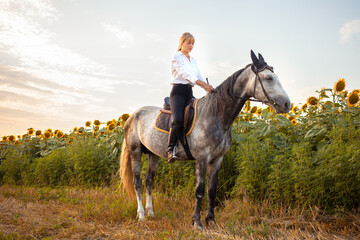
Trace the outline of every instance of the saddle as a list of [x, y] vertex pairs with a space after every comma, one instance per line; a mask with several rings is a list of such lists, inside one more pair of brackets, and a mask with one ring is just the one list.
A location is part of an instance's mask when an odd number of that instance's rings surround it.
[[[157, 117], [155, 123], [155, 129], [156, 129], [161, 132], [169, 134], [170, 129], [172, 120], [171, 118], [170, 97], [165, 97], [164, 102], [163, 109], [160, 110], [160, 112]], [[184, 124], [183, 129], [185, 129], [186, 137], [190, 134], [193, 129], [196, 117], [196, 106], [198, 99], [192, 98], [186, 106], [184, 112]]]
[[[184, 112], [184, 124], [183, 128], [185, 131], [180, 131], [179, 139], [184, 148], [184, 149], [189, 160], [195, 160], [191, 153], [186, 136], [190, 135], [194, 127], [196, 118], [196, 111], [198, 99], [192, 98], [186, 106]], [[169, 97], [164, 98], [164, 105], [157, 117], [154, 125], [155, 129], [159, 131], [164, 133], [169, 134], [171, 124], [172, 120], [171, 114], [170, 101]]]

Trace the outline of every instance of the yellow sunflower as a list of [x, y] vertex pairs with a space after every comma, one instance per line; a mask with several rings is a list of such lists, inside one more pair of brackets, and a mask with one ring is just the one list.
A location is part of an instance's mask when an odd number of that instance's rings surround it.
[[34, 129], [33, 128], [29, 128], [28, 131], [28, 135], [33, 135], [34, 133]]
[[58, 130], [56, 134], [56, 138], [61, 138], [65, 135], [64, 134], [62, 131]]
[[287, 117], [289, 121], [291, 121], [295, 119], [296, 121], [296, 117], [294, 116], [288, 115]]
[[309, 97], [307, 100], [307, 104], [313, 106], [317, 105], [319, 100], [317, 98], [313, 96]]
[[302, 112], [306, 111], [307, 107], [307, 106], [306, 102], [305, 104], [303, 104], [301, 108], [301, 112]]
[[116, 128], [116, 125], [114, 123], [110, 123], [107, 127], [108, 131], [111, 132]]
[[83, 127], [80, 127], [77, 132], [78, 132], [79, 135], [82, 135], [85, 131]]
[[16, 137], [14, 135], [10, 135], [8, 139], [10, 142], [11, 142], [15, 141]]
[[92, 133], [92, 137], [96, 137], [100, 134], [98, 132], [94, 130]]
[[350, 93], [347, 98], [347, 102], [349, 107], [353, 107], [354, 106], [359, 102], [359, 93], [356, 91], [354, 91]]
[[53, 132], [51, 128], [47, 128], [49, 129], [45, 130], [51, 133]]
[[86, 127], [90, 127], [91, 125], [91, 121], [86, 121], [85, 124]]
[[7, 136], [3, 136], [2, 139], [2, 141], [7, 141], [8, 139], [8, 137]]
[[18, 135], [17, 138], [20, 139], [21, 139], [21, 135]]
[[107, 121], [106, 125], [109, 126], [111, 124], [113, 124], [112, 120], [108, 121]]
[[248, 112], [251, 108], [251, 104], [250, 101], [247, 101], [245, 105], [244, 111]]
[[94, 125], [96, 126], [100, 126], [101, 124], [102, 123], [98, 120], [94, 120]]
[[296, 114], [299, 109], [297, 105], [292, 108], [292, 112]]
[[334, 86], [334, 90], [336, 93], [340, 93], [344, 90], [346, 86], [346, 83], [343, 77], [342, 79], [340, 79], [336, 82]]
[[250, 113], [254, 114], [255, 113], [257, 112], [257, 106], [253, 106], [250, 111]]
[[44, 132], [43, 135], [44, 139], [48, 139], [51, 138], [51, 134], [52, 136], [51, 132], [49, 132], [48, 130]]
[[326, 95], [326, 90], [325, 89], [327, 88], [322, 88], [320, 92], [320, 94], [319, 99], [322, 100]]
[[125, 113], [126, 114], [122, 114], [120, 118], [123, 122], [126, 122], [127, 120], [130, 116], [129, 114]]
[[68, 140], [68, 144], [72, 144], [74, 140], [74, 137], [72, 136], [70, 136]]
[[261, 116], [262, 112], [262, 108], [259, 108], [256, 112], [257, 115], [260, 116]]
[[297, 125], [297, 122], [295, 118], [291, 120], [291, 122], [293, 125]]
[[42, 135], [42, 131], [40, 130], [38, 130], [35, 132], [35, 136], [41, 136]]
[[16, 145], [20, 144], [20, 141], [18, 140], [17, 139], [14, 143], [14, 145]]

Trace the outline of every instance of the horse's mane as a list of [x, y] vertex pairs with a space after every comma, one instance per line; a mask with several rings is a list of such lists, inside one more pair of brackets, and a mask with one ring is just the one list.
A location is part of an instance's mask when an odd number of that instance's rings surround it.
[[[242, 72], [252, 64], [248, 64], [248, 65], [241, 69], [237, 71], [230, 76], [217, 87], [215, 88], [215, 92], [208, 94], [203, 98], [201, 102], [202, 108], [208, 116], [213, 116], [217, 115], [225, 117], [225, 112], [229, 113], [228, 112], [229, 108], [233, 107], [234, 103], [237, 99], [233, 91], [235, 82]], [[227, 119], [222, 119], [221, 118], [222, 122], [227, 122]]]

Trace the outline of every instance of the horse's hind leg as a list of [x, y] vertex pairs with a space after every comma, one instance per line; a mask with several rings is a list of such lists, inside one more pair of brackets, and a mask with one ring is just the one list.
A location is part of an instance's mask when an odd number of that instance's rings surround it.
[[130, 146], [132, 150], [131, 153], [132, 169], [134, 176], [134, 178], [133, 178], [136, 195], [138, 205], [137, 214], [138, 220], [140, 221], [145, 219], [145, 212], [142, 204], [141, 195], [141, 189], [142, 183], [140, 175], [141, 173], [141, 157], [142, 155], [141, 146], [137, 146], [135, 144]]
[[147, 172], [146, 177], [146, 211], [148, 216], [150, 217], [154, 217], [153, 207], [152, 198], [152, 189], [153, 185], [154, 175], [158, 167], [158, 163], [159, 157], [152, 153], [149, 153], [148, 156], [148, 163], [149, 163]]
[[209, 164], [208, 169], [207, 185], [208, 189], [208, 198], [207, 215], [205, 220], [207, 225], [212, 222], [215, 222], [215, 218], [214, 211], [215, 203], [216, 193], [218, 178], [218, 174], [222, 163], [223, 157], [219, 157], [221, 158], [217, 159]]

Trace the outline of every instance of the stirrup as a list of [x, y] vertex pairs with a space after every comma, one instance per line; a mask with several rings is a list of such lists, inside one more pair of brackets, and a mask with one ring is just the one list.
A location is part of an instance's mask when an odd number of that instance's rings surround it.
[[168, 163], [172, 163], [176, 161], [176, 160], [180, 160], [178, 159], [180, 158], [175, 155], [176, 151], [175, 152], [176, 147], [174, 147], [173, 150], [168, 152]]

